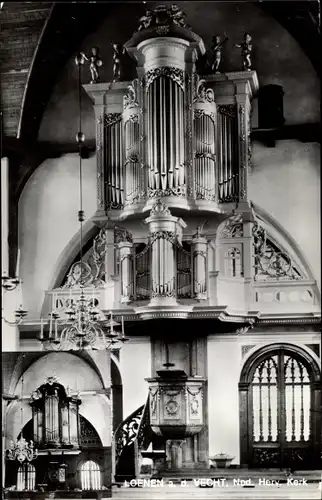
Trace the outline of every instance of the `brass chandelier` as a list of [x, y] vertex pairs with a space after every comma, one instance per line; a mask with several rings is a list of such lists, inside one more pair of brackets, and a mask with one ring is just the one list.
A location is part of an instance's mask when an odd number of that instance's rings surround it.
[[34, 444], [32, 440], [28, 443], [28, 442], [23, 436], [23, 382], [24, 380], [22, 376], [21, 402], [21, 431], [20, 438], [15, 440], [11, 442], [7, 451], [7, 458], [10, 460], [17, 460], [21, 464], [26, 461], [30, 462], [34, 460], [38, 457], [38, 450], [34, 448]]
[[105, 349], [114, 350], [120, 348], [127, 339], [124, 333], [124, 318], [121, 319], [121, 324], [114, 321], [112, 312], [108, 313], [108, 319], [103, 312], [98, 308], [96, 299], [86, 297], [83, 275], [83, 223], [85, 219], [85, 215], [83, 210], [82, 187], [82, 160], [85, 138], [82, 128], [81, 72], [81, 68], [85, 63], [85, 55], [81, 53], [76, 56], [75, 61], [78, 68], [79, 125], [79, 131], [76, 136], [79, 154], [79, 177], [80, 209], [78, 213], [78, 220], [80, 224], [80, 292], [79, 297], [75, 300], [70, 298], [68, 307], [65, 311], [68, 319], [62, 323], [58, 321], [60, 316], [55, 307], [50, 313], [49, 332], [45, 334], [43, 320], [41, 324], [41, 330], [39, 340], [43, 343], [45, 350], [71, 350], [94, 349]]

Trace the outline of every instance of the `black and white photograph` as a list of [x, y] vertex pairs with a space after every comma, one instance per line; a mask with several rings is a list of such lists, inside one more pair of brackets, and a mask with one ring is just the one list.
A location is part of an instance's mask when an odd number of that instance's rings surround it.
[[129, 500], [226, 499], [320, 499], [322, 494], [321, 303], [320, 113], [321, 65], [320, 0], [126, 1], [0, 2], [1, 208], [2, 348], [2, 498], [6, 500], [105, 499]]

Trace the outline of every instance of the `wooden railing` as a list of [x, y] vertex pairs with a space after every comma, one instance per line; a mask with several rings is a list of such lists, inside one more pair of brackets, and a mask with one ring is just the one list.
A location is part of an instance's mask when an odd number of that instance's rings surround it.
[[152, 431], [150, 427], [149, 410], [149, 398], [148, 396], [146, 404], [141, 406], [123, 421], [117, 428], [114, 434], [112, 443], [113, 463], [112, 465], [114, 481], [118, 482], [138, 477], [141, 463], [141, 451], [147, 449], [152, 439]]

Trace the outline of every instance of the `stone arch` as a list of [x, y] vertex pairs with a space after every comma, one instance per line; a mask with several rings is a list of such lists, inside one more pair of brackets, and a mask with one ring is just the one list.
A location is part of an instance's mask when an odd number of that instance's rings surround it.
[[321, 400], [321, 388], [320, 384], [321, 374], [319, 364], [313, 355], [301, 346], [289, 343], [280, 342], [257, 347], [248, 357], [244, 362], [240, 375], [239, 388], [240, 430], [240, 460], [241, 466], [249, 466], [250, 461], [252, 441], [251, 428], [252, 415], [251, 412], [251, 386], [254, 373], [259, 364], [271, 355], [281, 350], [286, 354], [300, 360], [305, 366], [310, 376], [311, 382], [311, 412], [310, 421], [311, 423], [312, 451], [317, 460], [319, 460], [321, 449], [321, 416], [320, 412]]

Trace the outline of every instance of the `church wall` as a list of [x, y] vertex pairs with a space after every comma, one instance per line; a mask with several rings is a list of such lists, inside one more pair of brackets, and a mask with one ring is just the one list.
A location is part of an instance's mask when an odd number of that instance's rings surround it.
[[[77, 216], [79, 208], [79, 155], [68, 154], [60, 158], [46, 160], [34, 173], [23, 190], [19, 203], [19, 245], [21, 254], [20, 275], [23, 281], [23, 305], [29, 312], [29, 318], [39, 318], [41, 306], [44, 298], [44, 291], [49, 288], [57, 262], [65, 248], [79, 230], [79, 224]], [[87, 220], [96, 212], [96, 174], [95, 157], [83, 161], [83, 207]]]
[[208, 337], [208, 410], [209, 432], [209, 457], [222, 452], [235, 457], [232, 464], [240, 465], [240, 437], [239, 430], [240, 426], [239, 413], [239, 393], [238, 388], [241, 370], [248, 357], [262, 346], [281, 342], [301, 346], [321, 365], [320, 361], [312, 349], [306, 346], [310, 344], [319, 345], [321, 350], [321, 342], [320, 335], [316, 333], [294, 331], [294, 333], [286, 332], [282, 327], [274, 332], [262, 330], [257, 333], [235, 336], [212, 335]]
[[267, 148], [257, 142], [253, 142], [252, 171], [249, 177], [249, 185], [248, 189], [249, 199], [276, 219], [283, 228], [294, 238], [310, 265], [315, 278], [320, 285], [321, 266], [320, 227], [320, 145], [316, 143], [303, 143], [293, 140], [277, 141], [275, 148]]
[[219, 453], [223, 452], [235, 457], [233, 464], [239, 464], [239, 418], [238, 395], [238, 386], [241, 358], [241, 351], [239, 342], [235, 337], [209, 336], [207, 349], [208, 367], [208, 410], [209, 432], [209, 458]]
[[135, 338], [131, 338], [131, 341], [125, 344], [120, 351], [120, 365], [123, 388], [123, 419], [127, 418], [130, 414], [146, 403], [148, 392], [148, 385], [144, 378], [151, 377], [151, 350], [150, 339], [147, 337], [139, 337]]

